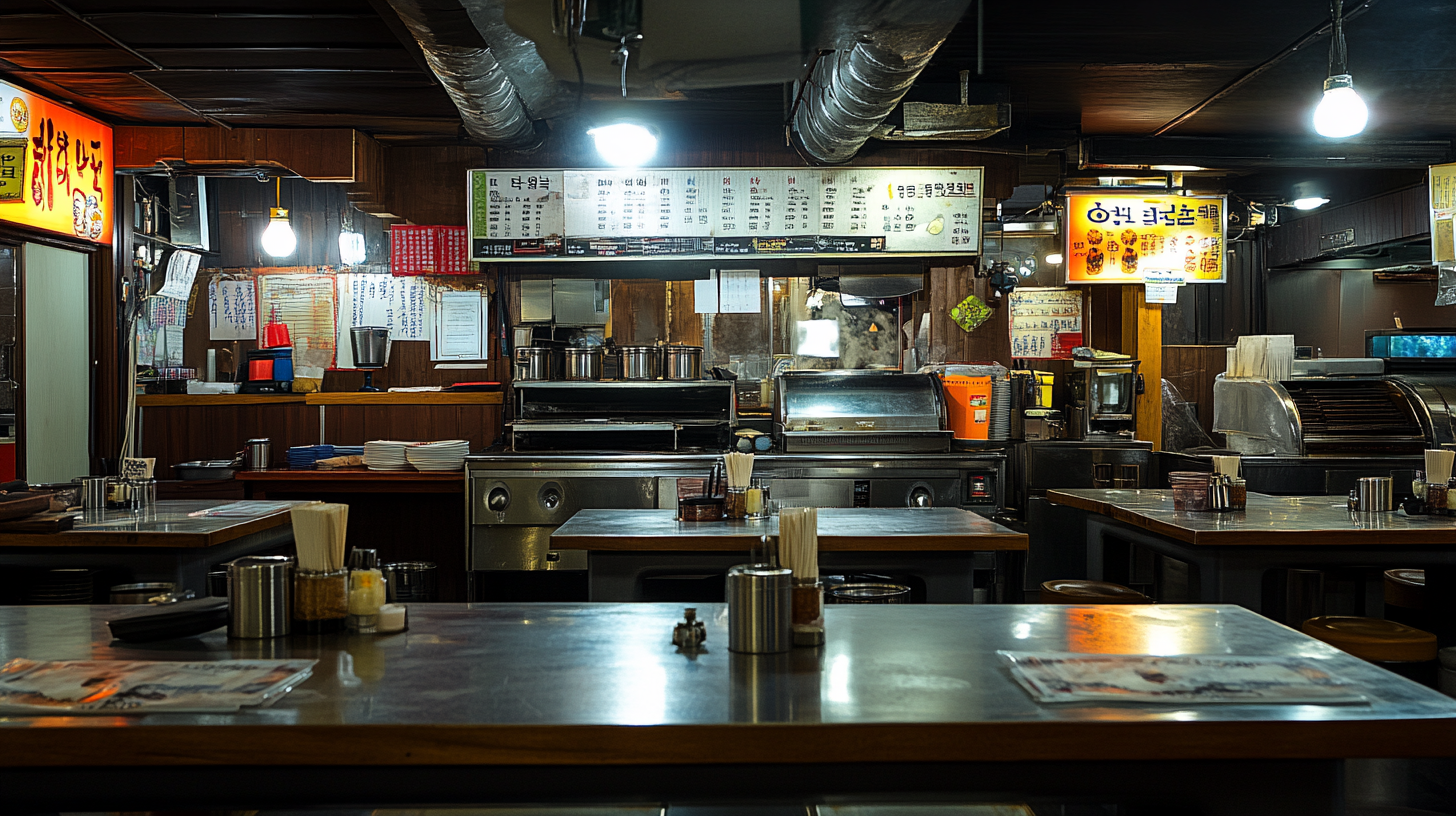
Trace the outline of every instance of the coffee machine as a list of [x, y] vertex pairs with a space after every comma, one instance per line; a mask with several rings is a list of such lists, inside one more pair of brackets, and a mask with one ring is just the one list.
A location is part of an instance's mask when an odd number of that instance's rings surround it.
[[1134, 437], [1136, 428], [1135, 411], [1139, 360], [1123, 360], [1110, 361], [1076, 360], [1069, 381], [1071, 400], [1071, 415], [1069, 425], [1072, 433], [1083, 439], [1127, 440]]

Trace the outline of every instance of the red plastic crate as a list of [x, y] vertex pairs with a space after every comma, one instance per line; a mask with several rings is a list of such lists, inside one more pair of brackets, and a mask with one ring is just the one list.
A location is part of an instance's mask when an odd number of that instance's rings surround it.
[[391, 272], [396, 276], [459, 274], [471, 274], [468, 252], [468, 239], [465, 227], [414, 225], [392, 225], [391, 230]]

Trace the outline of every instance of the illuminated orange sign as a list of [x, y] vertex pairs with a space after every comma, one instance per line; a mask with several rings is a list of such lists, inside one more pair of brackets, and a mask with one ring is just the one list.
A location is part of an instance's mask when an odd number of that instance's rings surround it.
[[0, 221], [38, 228], [99, 243], [111, 243], [114, 206], [112, 128], [102, 123], [0, 80]]
[[1144, 196], [1078, 193], [1067, 196], [1066, 217], [1066, 266], [1068, 283], [1141, 283], [1147, 273], [1178, 276], [1189, 282], [1225, 282], [1225, 248], [1226, 198], [1219, 196]]

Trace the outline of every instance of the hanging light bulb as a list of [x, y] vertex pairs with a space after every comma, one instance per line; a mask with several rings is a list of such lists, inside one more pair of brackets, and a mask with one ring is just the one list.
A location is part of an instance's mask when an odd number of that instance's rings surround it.
[[621, 167], [638, 167], [650, 160], [655, 153], [657, 145], [657, 138], [649, 129], [641, 125], [628, 123], [619, 123], [590, 129], [586, 132], [593, 137], [598, 154], [609, 164]]
[[347, 266], [352, 266], [364, 263], [366, 256], [366, 249], [363, 235], [357, 232], [349, 231], [341, 231], [339, 235], [340, 262]]
[[1314, 113], [1314, 127], [1319, 134], [1328, 138], [1346, 138], [1362, 133], [1368, 121], [1368, 107], [1352, 86], [1352, 77], [1348, 74], [1329, 76], [1325, 81], [1323, 96]]
[[1332, 29], [1327, 78], [1323, 85], [1323, 95], [1314, 113], [1313, 122], [1316, 132], [1327, 138], [1347, 138], [1363, 132], [1368, 120], [1368, 109], [1364, 101], [1354, 89], [1352, 77], [1347, 71], [1347, 53], [1343, 25], [1343, 0], [1333, 0], [1331, 5]]
[[270, 209], [270, 220], [261, 237], [262, 247], [267, 254], [274, 257], [285, 257], [294, 254], [297, 242], [288, 217], [288, 210], [281, 208], [281, 176], [277, 181], [275, 203], [280, 205]]

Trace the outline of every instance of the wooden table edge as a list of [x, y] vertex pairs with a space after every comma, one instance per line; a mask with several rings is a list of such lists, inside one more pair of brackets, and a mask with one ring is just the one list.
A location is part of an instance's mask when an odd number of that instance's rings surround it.
[[1354, 721], [1165, 722], [1003, 722], [840, 724], [580, 725], [342, 725], [118, 726], [114, 724], [0, 727], [0, 768], [295, 765], [305, 767], [445, 765], [455, 766], [660, 765], [981, 762], [987, 763], [1174, 760], [1260, 760], [1428, 757], [1456, 756], [1456, 717]]
[[0, 533], [0, 548], [42, 547], [57, 548], [139, 548], [170, 549], [204, 549], [234, 541], [253, 534], [291, 523], [290, 510], [281, 510], [209, 533], [118, 531], [114, 532], [79, 530], [72, 530], [48, 534], [22, 533]]
[[[1029, 538], [1024, 534], [1007, 532], [970, 536], [886, 536], [872, 539], [855, 536], [820, 536], [819, 543], [820, 552], [933, 552], [1023, 551], [1028, 549]], [[679, 552], [721, 552], [746, 551], [756, 544], [762, 534], [746, 532], [720, 536], [703, 536], [683, 535], [606, 537], [588, 534], [552, 534], [550, 543], [553, 549], [565, 549], [610, 552], [674, 551]], [[897, 543], [897, 538], [914, 539]]]

